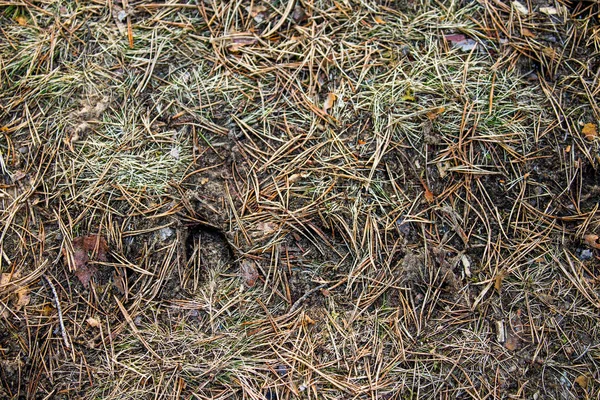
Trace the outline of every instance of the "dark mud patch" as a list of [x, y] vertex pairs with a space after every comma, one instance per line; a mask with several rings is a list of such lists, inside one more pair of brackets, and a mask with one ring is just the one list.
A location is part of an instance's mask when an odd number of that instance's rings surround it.
[[229, 265], [233, 263], [235, 259], [235, 251], [225, 233], [216, 227], [207, 225], [196, 225], [187, 228], [188, 232], [185, 244], [187, 259], [187, 264], [204, 271], [220, 268], [224, 265]]

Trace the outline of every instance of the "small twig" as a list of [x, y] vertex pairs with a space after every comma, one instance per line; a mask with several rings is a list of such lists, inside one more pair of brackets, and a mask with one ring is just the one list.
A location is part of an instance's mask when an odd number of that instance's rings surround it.
[[113, 297], [130, 328], [134, 334], [145, 348], [150, 353], [158, 360], [162, 360], [162, 358], [154, 351], [150, 345], [144, 338], [139, 330], [136, 326], [132, 318], [127, 310], [119, 300], [116, 296]]
[[271, 35], [277, 31], [284, 23], [287, 18], [292, 11], [293, 8], [295, 4], [295, 0], [289, 0], [286, 8], [280, 19], [270, 30], [260, 36], [265, 37], [267, 37]]
[[293, 313], [301, 306], [303, 302], [307, 300], [311, 295], [327, 286], [327, 283], [324, 283], [310, 290], [297, 300], [293, 304], [288, 312], [288, 314], [292, 314]]
[[61, 333], [66, 349], [70, 349], [71, 347], [66, 331], [64, 324], [61, 306], [59, 300], [57, 292], [53, 284], [50, 279], [47, 275], [41, 275], [45, 280], [50, 288], [54, 298], [54, 302], [57, 309]]

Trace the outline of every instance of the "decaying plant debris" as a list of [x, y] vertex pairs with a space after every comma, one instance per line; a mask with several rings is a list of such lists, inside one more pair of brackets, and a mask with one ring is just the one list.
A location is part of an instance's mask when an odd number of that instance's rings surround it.
[[540, 1], [250, 1], [0, 1], [0, 229], [0, 398], [384, 399], [389, 398], [599, 398], [600, 392], [599, 194], [600, 52], [599, 6], [596, 2]]

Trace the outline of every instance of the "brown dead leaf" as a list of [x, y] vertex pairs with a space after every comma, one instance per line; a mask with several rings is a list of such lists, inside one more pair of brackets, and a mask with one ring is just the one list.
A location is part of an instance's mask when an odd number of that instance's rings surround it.
[[502, 282], [506, 275], [506, 272], [502, 270], [496, 275], [495, 280], [494, 286], [495, 290], [499, 293], [501, 291], [502, 287]]
[[544, 47], [542, 50], [543, 53], [549, 58], [553, 60], [557, 58], [558, 56], [558, 55], [555, 49], [551, 47]]
[[526, 28], [521, 28], [521, 32], [522, 36], [531, 38], [535, 38], [536, 36], [532, 31]]
[[15, 307], [16, 311], [18, 311], [22, 308], [26, 306], [30, 303], [30, 294], [29, 296], [30, 290], [27, 288], [22, 288], [17, 291], [17, 301]]
[[323, 105], [323, 111], [328, 114], [328, 110], [332, 108], [335, 103], [335, 102], [337, 99], [337, 95], [334, 93], [329, 93]]
[[228, 51], [235, 53], [239, 52], [242, 47], [247, 46], [251, 46], [257, 43], [257, 39], [252, 32], [242, 32], [232, 37], [231, 41], [228, 45]]
[[267, 7], [266, 7], [263, 5], [254, 5], [252, 6], [247, 8], [247, 9], [249, 13], [253, 18], [257, 16], [260, 13], [267, 11]]
[[478, 45], [478, 42], [473, 39], [461, 34], [450, 34], [443, 36], [445, 40], [452, 45], [452, 47], [460, 50], [464, 52], [471, 51]]
[[22, 277], [21, 276], [20, 272], [16, 272], [12, 273], [4, 273], [0, 274], [0, 287], [5, 287], [13, 284], [13, 288], [17, 288], [14, 285], [14, 281], [19, 279]]
[[598, 241], [599, 238], [598, 235], [592, 234], [588, 234], [583, 237], [586, 244], [591, 247], [596, 249], [600, 249], [600, 244]]
[[428, 187], [424, 180], [420, 178], [421, 183], [424, 189], [424, 196], [426, 200], [428, 203], [432, 203], [434, 201], [435, 197], [433, 193]]
[[246, 286], [251, 287], [255, 286], [257, 280], [259, 276], [257, 269], [256, 270], [255, 262], [251, 260], [243, 260], [240, 264], [240, 274]]
[[11, 280], [11, 273], [4, 273], [0, 274], [0, 287], [8, 286]]
[[582, 129], [582, 133], [587, 140], [592, 141], [598, 136], [598, 134], [597, 125], [593, 123], [586, 123]]
[[118, 270], [118, 269], [113, 272], [113, 283], [115, 287], [119, 292], [119, 293], [123, 295], [127, 295], [127, 289], [126, 278], [125, 274]]
[[434, 201], [435, 197], [433, 193], [433, 192], [430, 191], [429, 188], [425, 187], [424, 196], [425, 198], [428, 203], [432, 203]]
[[24, 172], [20, 170], [17, 170], [12, 176], [13, 183], [14, 182], [21, 180], [27, 176], [28, 175]]
[[15, 291], [17, 298], [15, 304], [15, 311], [19, 311], [30, 303], [30, 292], [29, 288], [17, 286], [15, 281], [21, 278], [21, 274], [18, 271], [13, 273], [4, 273], [0, 274], [0, 287], [14, 286], [11, 288], [17, 290]]
[[308, 315], [304, 313], [302, 323], [305, 326], [309, 325], [313, 325], [317, 322]]
[[375, 15], [374, 20], [377, 24], [382, 25], [386, 24], [386, 22], [383, 18], [379, 16], [376, 16]]
[[97, 272], [97, 268], [86, 263], [75, 270], [75, 274], [85, 288], [87, 288], [91, 279], [95, 274]]
[[277, 231], [278, 228], [276, 224], [271, 222], [265, 222], [261, 221], [256, 224], [256, 228], [255, 231], [250, 235], [255, 238], [259, 238], [267, 236], [272, 234]]
[[101, 325], [100, 321], [97, 319], [93, 317], [89, 317], [86, 321], [88, 324], [89, 325], [94, 328], [99, 328]]
[[513, 351], [517, 350], [520, 344], [520, 341], [518, 337], [512, 334], [508, 334], [504, 343], [505, 348], [506, 348], [511, 351]]
[[444, 178], [447, 176], [448, 172], [447, 172], [451, 165], [449, 161], [445, 161], [436, 164], [440, 178]]
[[428, 112], [427, 115], [428, 118], [433, 121], [434, 120], [441, 114], [445, 111], [445, 107], [443, 106], [439, 106], [441, 107], [436, 107], [436, 108]]
[[[102, 237], [98, 235], [91, 235], [78, 237], [73, 240], [73, 252], [71, 260], [73, 263], [74, 273], [86, 289], [90, 280], [97, 271], [97, 268], [93, 265], [88, 264], [90, 260], [105, 262], [107, 261], [107, 256], [108, 246], [106, 240]], [[63, 255], [69, 257], [64, 250]]]
[[577, 383], [582, 389], [586, 390], [589, 383], [589, 377], [588, 377], [584, 375], [580, 375], [575, 379], [575, 383]]
[[444, 36], [444, 38], [448, 41], [453, 43], [456, 42], [461, 42], [466, 40], [466, 36], [462, 34], [449, 34]]
[[260, 23], [264, 21], [267, 17], [267, 13], [266, 13], [268, 9], [263, 5], [254, 5], [250, 7], [247, 7], [247, 10], [250, 16], [254, 19], [256, 23]]
[[521, 342], [525, 340], [524, 334], [525, 336], [524, 326], [521, 318], [522, 312], [519, 308], [519, 310], [511, 316], [510, 323], [510, 332], [508, 332], [508, 337], [514, 336], [515, 345], [520, 346]]

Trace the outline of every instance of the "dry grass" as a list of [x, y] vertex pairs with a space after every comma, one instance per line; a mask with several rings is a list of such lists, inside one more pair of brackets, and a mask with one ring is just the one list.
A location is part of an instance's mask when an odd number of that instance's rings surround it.
[[[294, 2], [148, 2], [142, 1], [0, 2], [0, 197], [2, 237], [0, 243], [0, 397], [261, 399], [504, 398], [597, 398], [600, 394], [598, 317], [600, 307], [598, 246], [584, 235], [600, 235], [598, 139], [582, 135], [583, 124], [600, 124], [598, 105], [600, 40], [598, 4], [487, 1], [471, 2], [300, 1]], [[87, 288], [74, 275], [77, 236], [98, 235], [107, 238], [109, 261], [95, 262], [97, 271]], [[472, 48], [458, 49], [456, 35], [463, 35]]]

